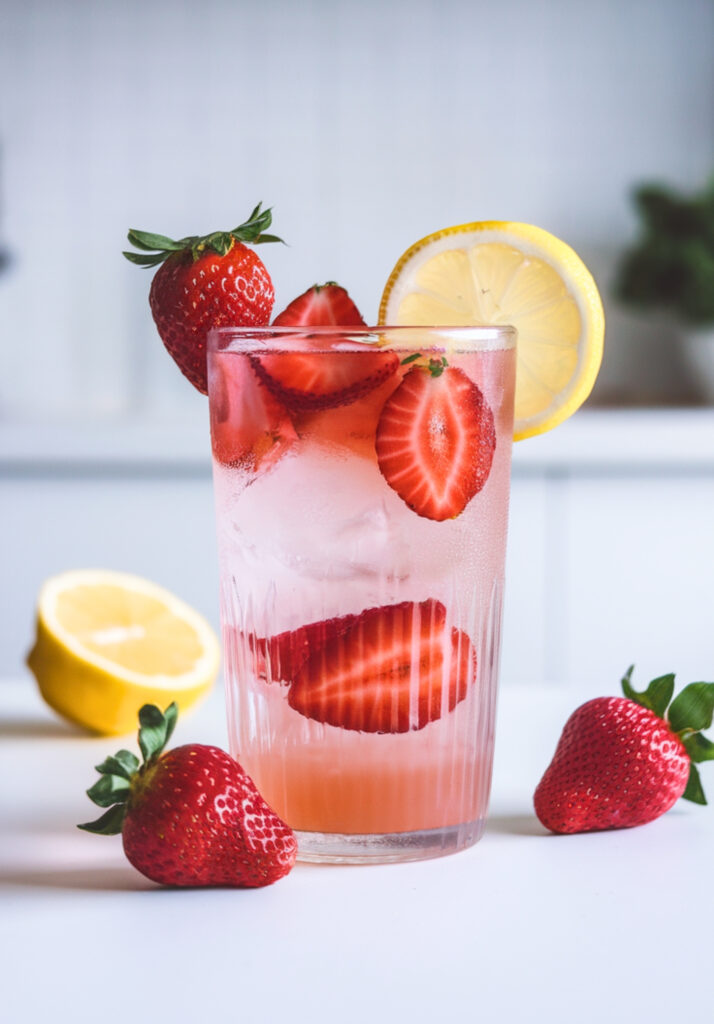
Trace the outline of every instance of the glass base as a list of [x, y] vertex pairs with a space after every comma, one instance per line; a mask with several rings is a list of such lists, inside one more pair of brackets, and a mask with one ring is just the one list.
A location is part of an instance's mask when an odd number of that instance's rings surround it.
[[484, 831], [485, 819], [480, 818], [474, 821], [450, 827], [397, 833], [375, 834], [350, 834], [328, 833], [296, 830], [298, 845], [298, 860], [303, 862], [345, 864], [377, 864], [407, 862], [441, 857], [455, 853], [474, 845], [481, 837]]

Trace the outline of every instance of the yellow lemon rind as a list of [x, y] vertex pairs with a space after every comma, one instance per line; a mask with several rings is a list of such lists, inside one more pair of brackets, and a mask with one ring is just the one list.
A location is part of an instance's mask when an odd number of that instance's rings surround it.
[[569, 245], [543, 229], [519, 222], [497, 221], [469, 223], [446, 228], [428, 235], [414, 243], [399, 259], [387, 280], [380, 303], [378, 320], [380, 325], [387, 325], [389, 306], [396, 282], [401, 278], [406, 267], [422, 251], [442, 239], [467, 235], [482, 235], [481, 242], [509, 242], [527, 255], [532, 255], [544, 260], [555, 270], [569, 288], [580, 312], [584, 335], [580, 340], [578, 366], [564, 400], [550, 409], [548, 415], [530, 419], [516, 418], [514, 429], [514, 440], [520, 440], [549, 431], [572, 415], [591, 393], [602, 361], [604, 337], [604, 312], [598, 288], [592, 276], [578, 255]]

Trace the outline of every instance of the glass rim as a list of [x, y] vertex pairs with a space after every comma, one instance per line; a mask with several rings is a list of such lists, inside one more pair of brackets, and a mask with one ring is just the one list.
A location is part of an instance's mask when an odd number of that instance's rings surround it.
[[[275, 326], [266, 325], [258, 327], [224, 326], [211, 328], [208, 333], [208, 351], [253, 351], [257, 348], [274, 349], [276, 340], [282, 346], [290, 342], [303, 344], [307, 341], [330, 337], [337, 342], [359, 344], [361, 339], [387, 336], [398, 351], [403, 344], [405, 352], [419, 348], [443, 351], [445, 345], [451, 346], [466, 345], [464, 351], [472, 351], [513, 348], [516, 344], [517, 330], [513, 325], [380, 325]], [[331, 345], [325, 352], [340, 351]], [[227, 345], [227, 339], [236, 343]], [[311, 349], [316, 355], [320, 350]]]

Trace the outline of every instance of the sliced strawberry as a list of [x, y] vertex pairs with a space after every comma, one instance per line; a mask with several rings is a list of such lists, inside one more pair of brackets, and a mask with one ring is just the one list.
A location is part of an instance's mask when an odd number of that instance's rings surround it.
[[311, 655], [324, 648], [329, 641], [344, 634], [356, 619], [357, 615], [348, 615], [319, 621], [302, 626], [295, 630], [282, 632], [273, 637], [258, 637], [252, 634], [248, 636], [248, 643], [254, 657], [254, 669], [258, 678], [265, 679], [291, 681], [299, 669]]
[[[255, 358], [256, 371], [281, 401], [292, 410], [306, 411], [332, 408], [352, 403], [377, 387], [397, 370], [400, 363], [396, 354], [377, 350], [366, 344], [363, 352], [325, 353], [332, 340], [329, 335], [312, 336], [306, 332], [303, 344], [305, 351], [265, 355]], [[274, 325], [286, 327], [311, 326], [364, 326], [364, 321], [345, 289], [333, 282], [320, 286], [314, 286], [296, 299], [275, 319]]]
[[376, 449], [379, 468], [388, 483], [418, 515], [437, 521], [457, 517], [484, 485], [489, 475], [496, 443], [494, 417], [480, 390], [461, 369], [450, 367], [433, 370], [429, 367], [414, 366], [383, 407], [376, 433]]
[[213, 452], [216, 459], [223, 464], [242, 468], [251, 472], [263, 471], [269, 468], [299, 439], [286, 409], [257, 377], [251, 365], [249, 357], [240, 353], [216, 354], [211, 363], [209, 375], [211, 432]]
[[399, 733], [422, 728], [464, 699], [477, 670], [475, 653], [466, 633], [446, 626], [446, 610], [439, 601], [428, 600], [421, 603], [408, 602], [369, 609], [359, 615], [344, 633], [328, 640], [322, 650], [313, 653], [297, 671], [288, 695], [289, 705], [308, 718], [347, 729], [375, 733]]
[[356, 306], [345, 289], [334, 282], [328, 282], [323, 285], [314, 285], [290, 303], [273, 321], [274, 326], [292, 327], [299, 326], [364, 326], [365, 322]]

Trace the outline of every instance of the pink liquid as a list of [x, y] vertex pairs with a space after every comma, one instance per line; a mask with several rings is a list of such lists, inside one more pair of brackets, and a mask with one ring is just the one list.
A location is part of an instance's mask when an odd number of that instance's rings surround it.
[[[440, 523], [419, 516], [407, 506], [380, 473], [373, 445], [378, 413], [398, 381], [397, 377], [350, 406], [292, 415], [292, 426], [277, 442], [278, 454], [256, 469], [214, 461], [231, 750], [281, 817], [300, 832], [351, 835], [402, 833], [448, 828], [481, 821], [486, 813], [490, 783], [510, 469], [515, 351], [512, 347], [449, 355], [449, 364], [463, 370], [480, 388], [495, 417], [496, 445], [488, 480], [458, 517]], [[291, 681], [278, 678], [270, 665], [258, 668], [254, 654], [256, 638], [271, 637], [312, 623], [395, 604], [430, 600], [444, 604], [448, 626], [465, 632], [476, 652], [477, 666], [469, 675], [466, 697], [425, 726], [398, 733], [360, 731], [314, 720], [288, 705]], [[231, 379], [230, 361], [246, 357], [227, 350], [210, 354], [211, 374]]]

